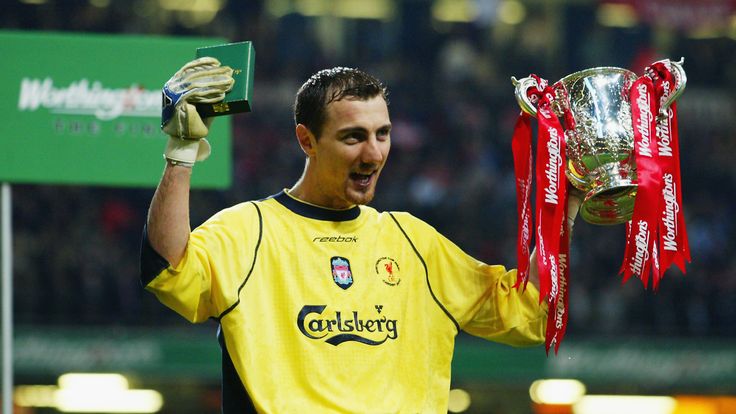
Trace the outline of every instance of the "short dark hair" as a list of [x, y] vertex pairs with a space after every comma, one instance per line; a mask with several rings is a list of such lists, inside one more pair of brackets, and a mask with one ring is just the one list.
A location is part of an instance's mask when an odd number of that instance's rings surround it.
[[326, 117], [326, 108], [329, 103], [350, 97], [366, 100], [380, 95], [388, 103], [387, 97], [388, 93], [386, 86], [376, 78], [358, 69], [342, 67], [321, 70], [310, 77], [300, 88], [296, 95], [294, 106], [294, 117], [296, 124], [303, 124], [319, 139]]

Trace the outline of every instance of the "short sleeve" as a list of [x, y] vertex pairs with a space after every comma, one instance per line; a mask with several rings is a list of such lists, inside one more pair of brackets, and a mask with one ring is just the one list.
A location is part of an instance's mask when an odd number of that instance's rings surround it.
[[169, 266], [164, 269], [146, 285], [146, 289], [154, 293], [161, 302], [192, 322], [201, 322], [211, 318], [216, 318], [238, 300], [239, 290], [253, 265], [262, 229], [260, 212], [255, 203], [243, 203], [220, 212], [192, 231], [183, 258], [176, 267]]
[[498, 342], [516, 346], [543, 344], [546, 330], [547, 310], [546, 303], [540, 304], [538, 290], [530, 283], [526, 289], [518, 290], [512, 286], [516, 283], [516, 270], [507, 270], [504, 266], [486, 264], [472, 257], [429, 225], [407, 214], [397, 214], [398, 220], [416, 244], [426, 263], [430, 288], [437, 299], [455, 320], [461, 329], [473, 335]]

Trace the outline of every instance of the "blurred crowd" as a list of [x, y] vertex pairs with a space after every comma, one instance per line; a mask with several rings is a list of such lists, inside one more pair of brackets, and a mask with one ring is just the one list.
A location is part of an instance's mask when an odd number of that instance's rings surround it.
[[[442, 23], [432, 21], [430, 0], [396, 1], [397, 13], [389, 20], [318, 18], [292, 13], [277, 17], [267, 13], [265, 0], [227, 3], [208, 24], [194, 27], [153, 13], [136, 11], [148, 2], [52, 1], [37, 5], [14, 2], [2, 12], [1, 27], [7, 29], [144, 34], [221, 36], [233, 41], [252, 40], [256, 46], [255, 112], [216, 121], [234, 123], [233, 187], [223, 191], [195, 190], [192, 196], [192, 223], [194, 227], [216, 211], [240, 201], [263, 198], [295, 183], [303, 167], [303, 156], [294, 139], [291, 106], [296, 89], [315, 70], [338, 65], [359, 67], [383, 79], [388, 86], [393, 127], [391, 156], [380, 181], [374, 208], [408, 211], [427, 221], [479, 260], [515, 267], [516, 205], [511, 148], [512, 129], [519, 112], [509, 78], [534, 73], [553, 81], [577, 70], [597, 66], [621, 66], [641, 74], [645, 65], [659, 59], [684, 57], [689, 83], [679, 104], [684, 206], [693, 261], [684, 274], [671, 267], [657, 291], [645, 290], [637, 279], [623, 284], [618, 273], [625, 243], [624, 226], [597, 227], [577, 220], [571, 254], [570, 335], [619, 335], [736, 336], [736, 259], [735, 216], [736, 168], [732, 165], [736, 146], [735, 97], [736, 87], [736, 41], [723, 37], [702, 39], [646, 25], [623, 28], [604, 27], [596, 23], [596, 1], [557, 5], [557, 9], [529, 6], [525, 21], [513, 26], [490, 22]], [[153, 190], [71, 186], [13, 185], [15, 321], [20, 324], [110, 324], [155, 325], [180, 323], [179, 318], [142, 290], [138, 278], [138, 253], [141, 230]]]

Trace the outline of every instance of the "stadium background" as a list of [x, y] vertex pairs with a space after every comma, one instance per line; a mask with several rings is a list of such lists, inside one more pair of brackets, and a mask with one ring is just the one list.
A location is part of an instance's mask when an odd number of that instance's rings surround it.
[[[338, 65], [357, 66], [382, 78], [390, 88], [393, 149], [373, 204], [380, 209], [407, 210], [429, 222], [470, 253], [483, 261], [515, 267], [516, 212], [510, 140], [518, 109], [509, 79], [535, 73], [552, 80], [587, 67], [620, 65], [641, 74], [645, 65], [661, 58], [684, 59], [689, 82], [679, 105], [684, 204], [693, 259], [686, 276], [670, 268], [658, 292], [645, 291], [636, 279], [623, 285], [617, 273], [623, 253], [624, 227], [595, 227], [579, 221], [572, 247], [570, 325], [559, 356], [546, 358], [543, 349], [511, 350], [461, 335], [458, 342], [452, 387], [468, 390], [472, 403], [466, 413], [534, 413], [528, 391], [532, 380], [547, 377], [579, 378], [596, 394], [736, 395], [736, 274], [734, 212], [736, 133], [736, 7], [732, 1], [622, 1], [398, 0], [394, 1], [246, 0], [135, 0], [11, 0], [0, 13], [0, 29], [177, 36], [216, 36], [235, 41], [252, 40], [257, 51], [253, 113], [217, 120], [233, 123], [233, 186], [225, 191], [197, 190], [192, 194], [192, 222], [194, 226], [219, 209], [241, 201], [275, 193], [294, 182], [303, 168], [302, 154], [294, 141], [290, 108], [295, 90], [308, 75], [321, 68]], [[59, 374], [78, 371], [124, 373], [133, 387], [157, 389], [164, 397], [163, 413], [215, 413], [219, 404], [219, 357], [213, 324], [192, 327], [140, 288], [137, 269], [140, 232], [153, 190], [77, 186], [13, 185], [14, 306], [16, 337], [16, 385], [55, 385]], [[57, 412], [49, 408], [23, 408], [24, 413]]]

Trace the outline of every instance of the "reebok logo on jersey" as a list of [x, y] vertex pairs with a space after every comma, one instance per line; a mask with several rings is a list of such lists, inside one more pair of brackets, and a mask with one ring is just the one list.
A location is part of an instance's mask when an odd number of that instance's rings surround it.
[[362, 319], [357, 310], [344, 314], [340, 311], [336, 311], [331, 315], [321, 316], [328, 306], [324, 305], [305, 305], [298, 314], [297, 325], [301, 333], [308, 338], [316, 340], [324, 339], [328, 343], [335, 346], [345, 342], [353, 341], [375, 346], [383, 343], [390, 339], [398, 338], [397, 320], [388, 318], [384, 315], [380, 315], [383, 305], [376, 305], [377, 316], [372, 319]]
[[340, 235], [338, 236], [318, 236], [313, 238], [313, 243], [350, 243], [352, 242], [357, 243], [357, 236], [344, 236]]

